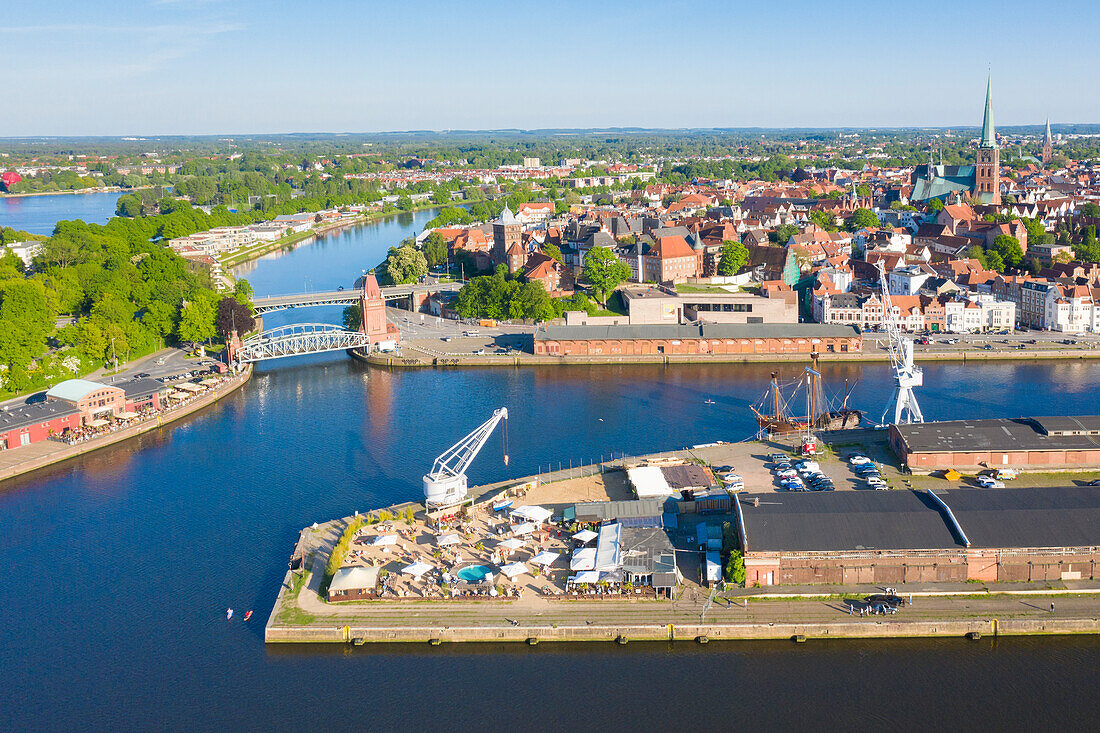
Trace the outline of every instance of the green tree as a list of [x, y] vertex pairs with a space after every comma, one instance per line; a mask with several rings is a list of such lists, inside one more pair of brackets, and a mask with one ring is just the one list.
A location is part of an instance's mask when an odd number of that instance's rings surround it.
[[631, 273], [630, 267], [619, 259], [608, 247], [596, 246], [591, 249], [585, 257], [582, 275], [585, 280], [592, 286], [594, 293], [601, 304], [605, 304], [608, 296], [617, 288], [620, 283], [630, 277]]
[[986, 252], [986, 268], [993, 271], [999, 272], [1003, 272], [1005, 268], [1005, 262], [1002, 257], [997, 251], [990, 250]]
[[726, 582], [738, 585], [744, 585], [746, 578], [746, 573], [744, 559], [742, 553], [736, 549], [732, 549], [729, 553], [724, 571], [724, 578]]
[[823, 229], [827, 231], [833, 231], [837, 230], [835, 217], [827, 212], [822, 210], [812, 210], [809, 215], [810, 221]]
[[944, 209], [943, 201], [937, 198], [929, 199], [926, 206], [928, 213], [935, 215]]
[[1100, 218], [1100, 205], [1092, 201], [1082, 204], [1079, 210], [1081, 216], [1093, 218]]
[[215, 320], [216, 316], [216, 308], [214, 296], [209, 291], [198, 293], [188, 302], [183, 306], [179, 320], [178, 333], [180, 339], [197, 343], [206, 341], [214, 337], [216, 332]]
[[344, 308], [342, 315], [342, 323], [344, 328], [349, 331], [358, 331], [362, 324], [362, 313], [361, 308], [357, 305], [351, 305]]
[[1034, 218], [1025, 218], [1023, 221], [1026, 231], [1029, 244], [1037, 243], [1039, 239], [1047, 234], [1046, 229], [1040, 217]]
[[1003, 265], [1008, 267], [1015, 268], [1019, 266], [1023, 259], [1024, 254], [1021, 246], [1016, 238], [1005, 234], [1001, 234], [996, 237], [989, 248], [990, 252], [1000, 255]]
[[448, 259], [448, 249], [446, 241], [442, 235], [433, 231], [425, 240], [423, 246], [423, 252], [427, 263], [429, 267], [436, 267], [447, 264]]
[[732, 276], [737, 274], [747, 261], [749, 254], [748, 250], [740, 241], [732, 240], [727, 240], [722, 243], [720, 253], [720, 257], [718, 265], [718, 274], [724, 276]]
[[565, 264], [563, 255], [559, 247], [552, 243], [548, 242], [541, 246], [543, 253], [563, 265]]
[[405, 244], [396, 248], [391, 248], [388, 257], [380, 269], [382, 278], [388, 284], [396, 285], [414, 283], [427, 274], [428, 270], [428, 265], [424, 254], [415, 247], [409, 244]]
[[245, 279], [241, 278], [236, 281], [234, 285], [234, 298], [243, 305], [251, 305], [252, 298], [254, 297], [254, 290], [250, 283]]
[[798, 227], [792, 224], [784, 224], [769, 233], [769, 240], [782, 245], [786, 245], [792, 237], [799, 233]]
[[1098, 242], [1095, 227], [1090, 225], [1084, 229], [1082, 240], [1081, 242], [1073, 245], [1073, 250], [1075, 257], [1079, 260], [1087, 262], [1100, 262], [1100, 242]]
[[846, 224], [849, 231], [857, 231], [860, 229], [880, 226], [880, 221], [875, 213], [869, 209], [865, 208], [857, 208], [847, 220]]

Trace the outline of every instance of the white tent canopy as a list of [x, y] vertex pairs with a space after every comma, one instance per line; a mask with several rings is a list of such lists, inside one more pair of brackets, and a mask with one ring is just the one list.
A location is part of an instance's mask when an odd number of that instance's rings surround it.
[[570, 564], [570, 569], [575, 571], [592, 570], [595, 568], [596, 554], [596, 548], [582, 548], [573, 553]]
[[628, 479], [638, 499], [653, 498], [662, 498], [671, 496], [675, 493], [666, 480], [659, 466], [644, 466], [627, 469]]
[[425, 573], [431, 570], [432, 566], [424, 562], [418, 561], [407, 566], [402, 569], [402, 573], [410, 575], [416, 578], [420, 578]]
[[551, 551], [542, 551], [529, 560], [531, 563], [542, 566], [548, 566], [552, 564], [560, 557], [560, 553]]
[[520, 562], [514, 562], [500, 568], [501, 573], [505, 575], [510, 579], [528, 572], [529, 571], [525, 564]]
[[387, 546], [396, 544], [398, 540], [397, 535], [381, 535], [376, 537], [372, 543], [373, 546]]
[[587, 571], [579, 572], [570, 579], [573, 583], [595, 583], [599, 581], [600, 573], [593, 570], [589, 570]]
[[497, 546], [508, 550], [516, 550], [524, 546], [525, 544], [522, 540], [511, 538], [499, 543]]
[[457, 534], [451, 533], [439, 537], [436, 542], [437, 546], [443, 547], [458, 544], [460, 544], [462, 540]]
[[536, 525], [530, 522], [526, 522], [516, 526], [512, 530], [515, 535], [520, 536], [532, 533], [537, 529]]
[[588, 542], [597, 537], [597, 533], [587, 529], [584, 529], [574, 534], [572, 538], [582, 542]]
[[529, 506], [525, 505], [516, 509], [511, 512], [512, 516], [517, 516], [528, 521], [538, 523], [542, 523], [550, 519], [553, 513], [552, 511], [540, 506]]

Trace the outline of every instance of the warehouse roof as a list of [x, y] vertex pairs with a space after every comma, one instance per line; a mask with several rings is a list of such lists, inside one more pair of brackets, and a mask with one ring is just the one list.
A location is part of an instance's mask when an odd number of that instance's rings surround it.
[[77, 409], [67, 402], [52, 401], [33, 404], [19, 404], [0, 409], [0, 432], [5, 432], [52, 420], [77, 413]]
[[58, 399], [76, 402], [92, 392], [112, 386], [82, 379], [70, 379], [61, 382], [48, 390], [46, 394], [48, 399]]
[[936, 492], [948, 505], [974, 547], [988, 548], [1039, 547], [1072, 547], [1100, 545], [1100, 487], [1070, 486], [1066, 487], [1045, 487], [1011, 488], [991, 490], [957, 489]]
[[749, 551], [814, 551], [880, 549], [934, 549], [962, 547], [956, 541], [932, 499], [912, 491], [890, 491], [884, 492], [845, 491], [778, 494], [760, 499], [759, 507], [742, 498], [741, 505], [745, 522]]
[[[925, 453], [971, 451], [1004, 451], [1100, 449], [1100, 435], [1071, 435], [1061, 434], [1067, 418], [1018, 418], [1012, 419], [961, 420], [901, 425], [894, 426], [901, 436], [910, 452]], [[1097, 418], [1083, 417], [1079, 421], [1093, 421]], [[1045, 434], [1043, 425], [1047, 432], [1054, 430], [1054, 434]]]
[[745, 339], [783, 338], [838, 338], [859, 337], [860, 333], [855, 326], [811, 324], [759, 324], [706, 323], [678, 325], [673, 324], [585, 326], [541, 326], [535, 331], [534, 340], [555, 340], [564, 341], [587, 340], [628, 340], [633, 339], [650, 340]]
[[640, 499], [636, 500], [579, 503], [574, 505], [576, 520], [582, 522], [607, 521], [620, 519], [656, 517], [661, 517], [663, 501], [656, 499]]
[[1063, 434], [1086, 433], [1100, 434], [1100, 416], [1059, 416], [1055, 417], [1040, 417], [1032, 418], [1039, 426], [1042, 431], [1048, 435]]
[[124, 390], [126, 397], [133, 398], [142, 397], [160, 392], [168, 391], [169, 387], [163, 383], [155, 379], [149, 378], [136, 378], [125, 382], [121, 382], [116, 385]]

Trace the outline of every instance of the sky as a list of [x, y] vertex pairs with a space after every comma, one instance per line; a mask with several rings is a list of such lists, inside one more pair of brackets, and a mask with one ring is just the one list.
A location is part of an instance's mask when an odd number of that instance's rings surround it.
[[861, 127], [980, 125], [987, 72], [992, 74], [997, 124], [1100, 123], [1100, 55], [1080, 32], [1100, 26], [1100, 3], [1067, 0], [1050, 11], [1034, 1], [889, 3], [804, 0], [697, 2], [633, 0], [531, 2], [316, 0], [1, 0], [0, 13], [0, 137], [54, 135], [241, 134], [461, 129], [635, 127]]

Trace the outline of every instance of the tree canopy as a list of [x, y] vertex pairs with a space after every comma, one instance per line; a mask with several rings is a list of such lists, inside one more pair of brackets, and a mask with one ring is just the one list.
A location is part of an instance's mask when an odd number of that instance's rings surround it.
[[582, 276], [592, 287], [593, 293], [601, 303], [606, 303], [607, 298], [622, 282], [630, 277], [632, 273], [630, 267], [619, 259], [608, 247], [595, 246], [586, 254], [583, 267]]
[[720, 257], [718, 265], [718, 274], [722, 276], [732, 276], [737, 274], [748, 260], [749, 253], [747, 249], [740, 241], [732, 240], [727, 240], [722, 243], [720, 253]]

